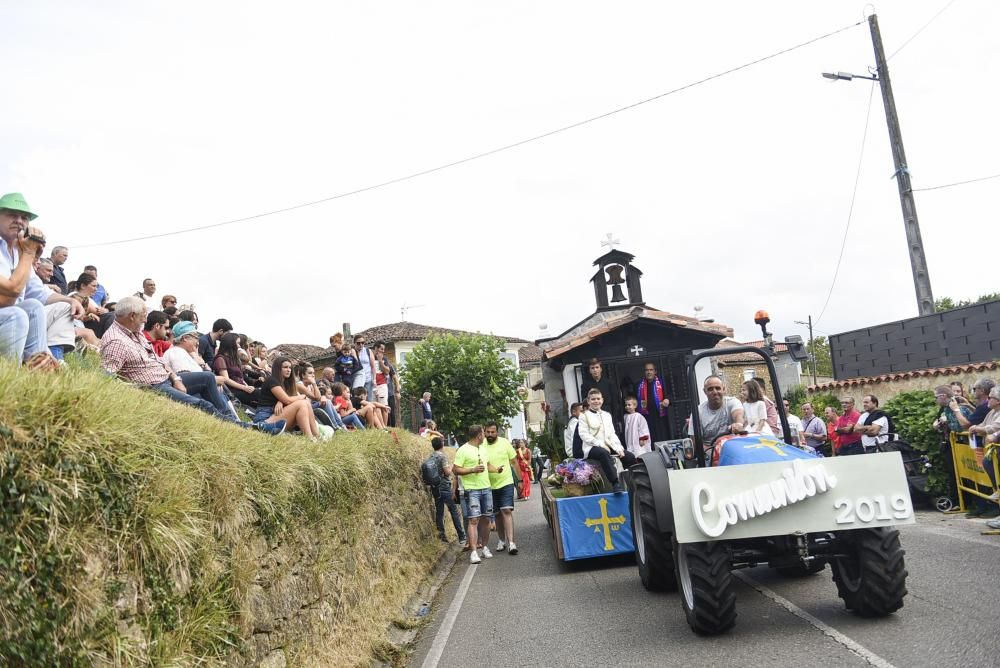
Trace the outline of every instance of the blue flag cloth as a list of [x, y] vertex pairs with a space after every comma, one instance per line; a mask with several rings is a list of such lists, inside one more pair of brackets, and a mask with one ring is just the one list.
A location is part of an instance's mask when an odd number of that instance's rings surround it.
[[790, 461], [794, 459], [817, 459], [817, 456], [787, 444], [772, 436], [758, 435], [750, 435], [731, 439], [723, 443], [718, 465], [722, 466], [761, 463], [781, 461]]
[[633, 534], [630, 519], [628, 494], [607, 494], [556, 499], [564, 560], [571, 560], [634, 552]]

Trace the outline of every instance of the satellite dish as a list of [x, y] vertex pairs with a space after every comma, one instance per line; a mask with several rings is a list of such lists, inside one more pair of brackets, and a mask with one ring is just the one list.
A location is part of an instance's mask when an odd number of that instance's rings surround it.
[[704, 305], [700, 304], [696, 304], [693, 308], [696, 313], [701, 313], [704, 309]]
[[540, 323], [539, 325], [539, 329], [542, 330], [546, 330], [548, 327], [547, 323]]

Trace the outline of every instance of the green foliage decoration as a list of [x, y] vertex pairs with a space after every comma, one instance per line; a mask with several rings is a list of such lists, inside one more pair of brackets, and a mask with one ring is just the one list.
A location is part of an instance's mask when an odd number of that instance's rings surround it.
[[799, 415], [801, 406], [807, 399], [807, 395], [805, 389], [802, 385], [793, 385], [786, 389], [783, 398], [789, 402], [789, 410], [794, 414]]
[[511, 361], [501, 356], [505, 351], [504, 339], [480, 334], [432, 335], [420, 343], [406, 356], [406, 364], [400, 375], [405, 395], [419, 397], [426, 391], [431, 392], [434, 418], [440, 432], [456, 434], [462, 441], [463, 430], [470, 425], [494, 421], [500, 424], [523, 408], [518, 392], [523, 383], [522, 374]]
[[892, 417], [896, 431], [901, 438], [929, 457], [932, 465], [928, 483], [928, 490], [934, 494], [944, 494], [948, 488], [946, 454], [940, 446], [942, 435], [933, 429], [932, 424], [941, 411], [936, 403], [933, 392], [928, 390], [916, 390], [897, 395], [883, 405], [883, 410]]
[[556, 465], [562, 461], [565, 457], [565, 447], [563, 438], [565, 426], [553, 417], [547, 416], [542, 432], [535, 436], [532, 441], [532, 446], [538, 446], [543, 456], [550, 459], [550, 470], [554, 470]]

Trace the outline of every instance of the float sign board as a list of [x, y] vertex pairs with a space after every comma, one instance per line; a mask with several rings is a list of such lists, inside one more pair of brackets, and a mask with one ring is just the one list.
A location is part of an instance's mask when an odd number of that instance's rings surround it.
[[668, 471], [676, 539], [682, 543], [844, 530], [911, 524], [916, 522], [900, 453], [890, 452], [863, 455]]

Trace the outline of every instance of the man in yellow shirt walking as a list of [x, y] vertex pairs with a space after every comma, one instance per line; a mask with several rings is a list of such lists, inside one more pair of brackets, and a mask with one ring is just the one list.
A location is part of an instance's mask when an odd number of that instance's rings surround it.
[[512, 472], [517, 469], [517, 454], [510, 442], [506, 438], [498, 437], [498, 425], [494, 422], [488, 422], [485, 427], [486, 442], [483, 446], [487, 459], [494, 512], [500, 512], [500, 521], [496, 523], [498, 536], [497, 551], [508, 550], [510, 555], [517, 555], [518, 549], [514, 540], [513, 517], [515, 485]]
[[471, 425], [468, 431], [468, 441], [457, 450], [453, 463], [453, 471], [460, 476], [469, 511], [466, 518], [468, 522], [467, 532], [471, 548], [470, 561], [473, 565], [481, 562], [480, 552], [477, 548], [480, 532], [483, 536], [482, 557], [489, 558], [493, 556], [486, 544], [489, 536], [489, 525], [494, 513], [490, 474], [496, 469], [490, 465], [483, 447], [483, 427], [479, 425]]

